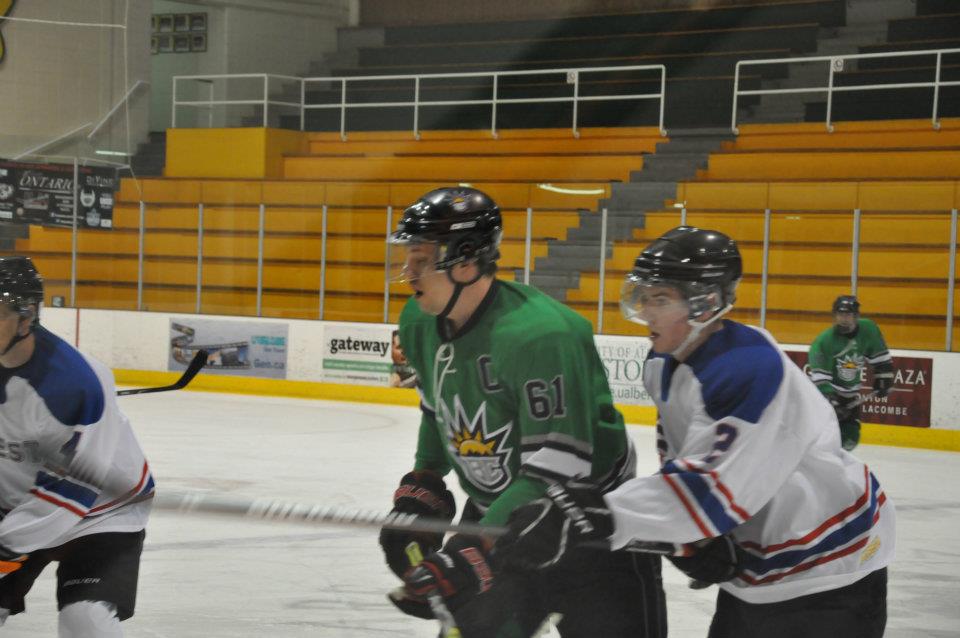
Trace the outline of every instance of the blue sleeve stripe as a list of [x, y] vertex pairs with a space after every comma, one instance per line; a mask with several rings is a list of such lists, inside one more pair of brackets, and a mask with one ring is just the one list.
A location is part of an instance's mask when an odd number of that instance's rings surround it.
[[37, 488], [49, 494], [53, 494], [78, 504], [87, 509], [92, 507], [98, 496], [98, 492], [63, 477], [55, 476], [39, 470], [35, 483]]
[[870, 505], [854, 518], [825, 536], [814, 545], [801, 549], [786, 551], [767, 558], [761, 557], [749, 552], [744, 562], [744, 568], [758, 577], [775, 570], [781, 570], [794, 568], [812, 558], [832, 552], [856, 540], [871, 531], [881, 502], [878, 496], [879, 485], [872, 475]]
[[674, 461], [669, 461], [662, 469], [663, 473], [670, 474], [679, 478], [689, 492], [694, 498], [698, 506], [707, 516], [718, 534], [723, 534], [737, 526], [740, 522], [729, 515], [727, 509], [713, 492], [709, 483], [704, 475], [700, 473], [681, 470]]

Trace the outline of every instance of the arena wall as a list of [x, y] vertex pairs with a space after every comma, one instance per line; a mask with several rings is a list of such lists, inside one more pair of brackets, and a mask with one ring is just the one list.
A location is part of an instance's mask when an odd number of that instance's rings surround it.
[[[271, 318], [233, 317], [83, 309], [45, 308], [42, 313], [43, 325], [114, 369], [119, 383], [140, 386], [164, 385], [173, 382], [180, 372], [170, 372], [171, 320], [223, 321], [283, 325], [286, 330], [285, 378], [240, 377], [206, 372], [196, 378], [190, 387], [201, 390], [294, 396], [312, 398], [418, 405], [415, 391], [378, 386], [332, 383], [324, 369], [324, 354], [328, 335], [351, 325], [363, 330], [384, 332], [389, 336], [390, 326], [375, 324], [356, 324]], [[863, 442], [960, 451], [960, 405], [955, 401], [960, 392], [960, 354], [954, 353], [893, 350], [893, 356], [932, 359], [932, 378], [922, 380], [930, 389], [930, 428], [865, 424]], [[643, 338], [600, 336], [598, 340], [601, 356], [611, 371], [611, 361], [620, 355], [605, 348], [609, 343], [614, 349], [623, 344], [633, 348], [633, 356], [640, 359], [647, 346]], [[655, 411], [642, 397], [628, 404], [617, 403], [630, 423], [653, 425]], [[788, 345], [785, 349], [799, 351], [806, 347]]]
[[[5, 45], [4, 59], [0, 63], [0, 102], [3, 106], [0, 127], [0, 157], [9, 158], [58, 137], [87, 123], [98, 123], [138, 80], [150, 82], [150, 2], [47, 0], [43, 2], [17, 1], [0, 28]], [[149, 103], [149, 86], [141, 85], [130, 99], [130, 129], [133, 151], [146, 135]], [[126, 150], [126, 112], [117, 112], [92, 142], [97, 149]], [[77, 147], [77, 141], [86, 138], [85, 132], [57, 146], [44, 149], [45, 153], [90, 153], [88, 149]], [[126, 34], [119, 28], [72, 25], [68, 23], [127, 25]]]

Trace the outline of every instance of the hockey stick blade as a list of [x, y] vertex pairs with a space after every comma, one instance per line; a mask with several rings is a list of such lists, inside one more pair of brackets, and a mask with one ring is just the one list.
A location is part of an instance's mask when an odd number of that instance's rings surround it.
[[[455, 533], [492, 538], [500, 537], [508, 531], [508, 527], [483, 525], [476, 523], [451, 523], [437, 519], [424, 518], [411, 514], [385, 513], [323, 505], [311, 505], [265, 498], [258, 499], [221, 495], [205, 492], [159, 490], [154, 499], [154, 509], [182, 513], [214, 514], [258, 520], [320, 525], [339, 525], [353, 527], [382, 528], [414, 532], [441, 533]], [[629, 544], [625, 550], [643, 553], [684, 555], [684, 548], [670, 543], [637, 541]], [[607, 545], [600, 543], [586, 543], [585, 545], [607, 550]]]
[[130, 389], [117, 391], [117, 396], [124, 396], [169, 391], [181, 389], [188, 385], [191, 381], [206, 364], [209, 353], [205, 350], [198, 350], [179, 379], [171, 385], [157, 387]]

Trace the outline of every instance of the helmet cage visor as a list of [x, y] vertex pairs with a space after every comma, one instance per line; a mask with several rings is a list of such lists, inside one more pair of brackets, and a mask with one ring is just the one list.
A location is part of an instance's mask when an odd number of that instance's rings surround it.
[[461, 235], [450, 238], [445, 242], [432, 239], [429, 235], [416, 235], [400, 230], [392, 234], [388, 241], [390, 282], [414, 282], [427, 272], [427, 268], [436, 271], [448, 270], [461, 263], [483, 263], [493, 261], [499, 258], [499, 246], [502, 230], [497, 228], [481, 237], [479, 233]]
[[[675, 313], [685, 317], [687, 321], [695, 321], [708, 312], [718, 312], [724, 308], [723, 293], [721, 286], [715, 283], [691, 282], [642, 276], [631, 272], [627, 276], [621, 289], [620, 304], [622, 314], [629, 321], [646, 326], [652, 316], [661, 317]], [[657, 294], [654, 289], [660, 287], [669, 287], [679, 291], [681, 300]]]

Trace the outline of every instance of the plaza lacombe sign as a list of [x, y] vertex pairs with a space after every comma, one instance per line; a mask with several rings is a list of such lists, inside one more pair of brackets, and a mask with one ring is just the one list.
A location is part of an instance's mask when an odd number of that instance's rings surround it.
[[[933, 359], [929, 358], [893, 356], [893, 364], [895, 373], [894, 384], [887, 397], [872, 396], [866, 399], [861, 406], [861, 421], [868, 423], [922, 427], [930, 427], [931, 417], [931, 388]], [[868, 366], [861, 379], [862, 394], [868, 394], [873, 384], [872, 372]], [[802, 368], [807, 365], [807, 352], [795, 351], [787, 351], [788, 356]]]

